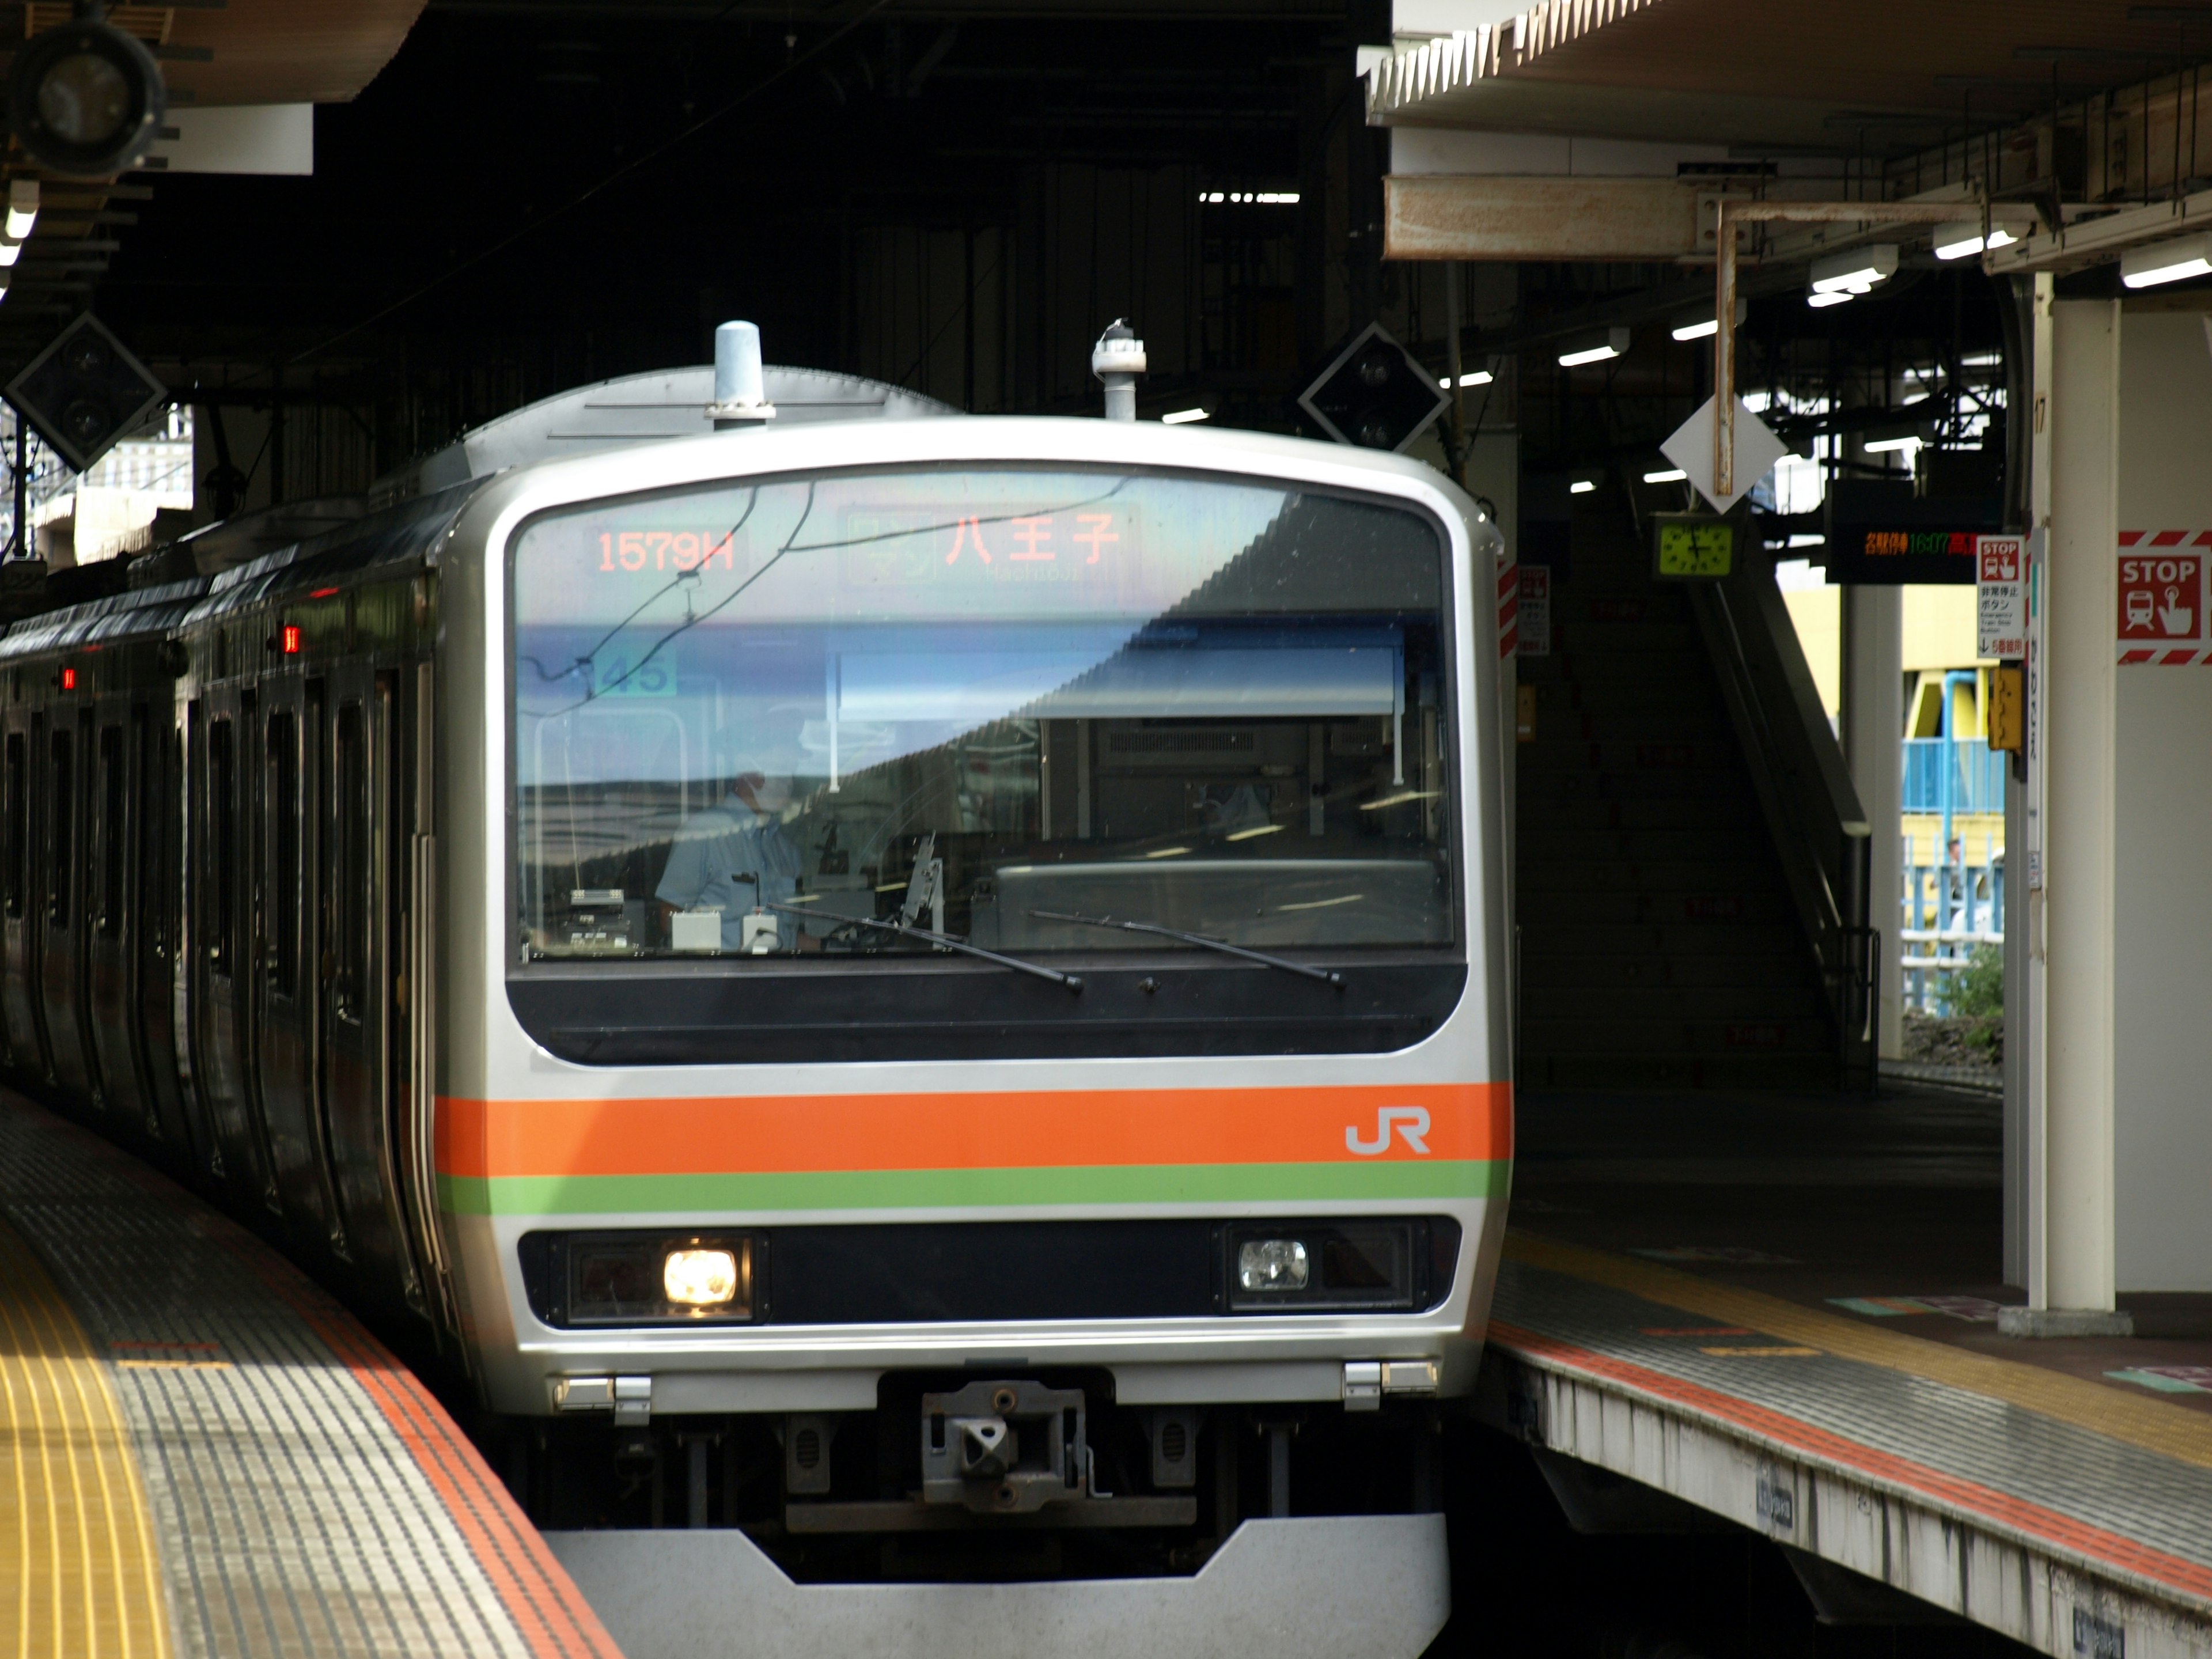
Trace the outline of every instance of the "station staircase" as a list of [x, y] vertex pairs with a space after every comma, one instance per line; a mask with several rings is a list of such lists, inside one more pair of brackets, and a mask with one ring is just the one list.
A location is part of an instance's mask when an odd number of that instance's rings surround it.
[[1654, 581], [1646, 539], [1623, 502], [1577, 503], [1567, 570], [1553, 572], [1551, 653], [1520, 659], [1520, 684], [1535, 690], [1534, 735], [1517, 744], [1518, 1077], [1522, 1087], [1831, 1087], [1865, 1074], [1871, 1062], [1863, 817], [1771, 573], [1763, 562], [1721, 585]]

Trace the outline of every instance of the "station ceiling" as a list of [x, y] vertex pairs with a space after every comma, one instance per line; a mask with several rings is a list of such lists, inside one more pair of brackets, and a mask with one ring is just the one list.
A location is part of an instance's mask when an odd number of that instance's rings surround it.
[[2132, 3], [2130, 0], [1552, 0], [1496, 28], [1447, 39], [1401, 58], [1378, 79], [1370, 110], [1385, 122], [1838, 152], [1879, 152], [1927, 146], [1946, 130], [2006, 125], [2105, 87], [2140, 82], [2212, 55], [2212, 6]]
[[[418, 18], [423, 0], [201, 0], [180, 6], [117, 5], [108, 10], [107, 21], [147, 43], [161, 67], [173, 110], [238, 106], [344, 103], [355, 98], [388, 64]], [[60, 178], [41, 173], [17, 152], [0, 160], [0, 179], [40, 179], [45, 202], [38, 222], [12, 271], [0, 313], [0, 366], [20, 358], [53, 332], [59, 320], [84, 307], [136, 216], [131, 205], [146, 198], [155, 170], [129, 182]], [[34, 0], [21, 8], [23, 40], [70, 20], [72, 8], [64, 0]]]

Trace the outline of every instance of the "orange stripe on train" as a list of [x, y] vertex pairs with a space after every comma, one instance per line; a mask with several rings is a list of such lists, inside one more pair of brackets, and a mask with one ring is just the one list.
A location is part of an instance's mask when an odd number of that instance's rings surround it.
[[519, 1101], [439, 1097], [435, 1156], [441, 1174], [465, 1177], [1350, 1162], [1394, 1160], [1502, 1160], [1512, 1156], [1511, 1085], [1504, 1083], [1441, 1085]]

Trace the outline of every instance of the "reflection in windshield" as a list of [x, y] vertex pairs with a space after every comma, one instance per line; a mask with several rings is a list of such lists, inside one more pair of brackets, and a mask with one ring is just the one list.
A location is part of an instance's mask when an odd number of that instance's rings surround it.
[[[1201, 949], [1182, 933], [1255, 949], [1438, 944], [1452, 939], [1441, 539], [1429, 522], [1405, 510], [1241, 481], [1010, 470], [830, 475], [622, 499], [539, 518], [518, 537], [512, 559], [518, 884], [525, 958], [937, 954], [924, 929], [1008, 953]], [[1087, 925], [1096, 916], [1141, 918], [1157, 930], [1140, 934]]]

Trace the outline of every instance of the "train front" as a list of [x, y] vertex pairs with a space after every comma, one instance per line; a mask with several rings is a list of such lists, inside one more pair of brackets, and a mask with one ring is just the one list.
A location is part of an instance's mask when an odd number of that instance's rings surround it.
[[1322, 1599], [1364, 1577], [1404, 1627], [1333, 1651], [1417, 1650], [1445, 1605], [1437, 1425], [1473, 1382], [1498, 1251], [1510, 1148], [1494, 581], [1487, 527], [1426, 467], [1282, 439], [1092, 422], [948, 420], [749, 433], [520, 470], [483, 491], [441, 558], [440, 867], [446, 895], [437, 1168], [457, 1307], [486, 1403], [510, 1419], [516, 1477], [541, 1525], [605, 1549], [690, 1524], [803, 1586], [992, 1577], [1109, 1595], [1114, 1583], [1325, 1567]]

